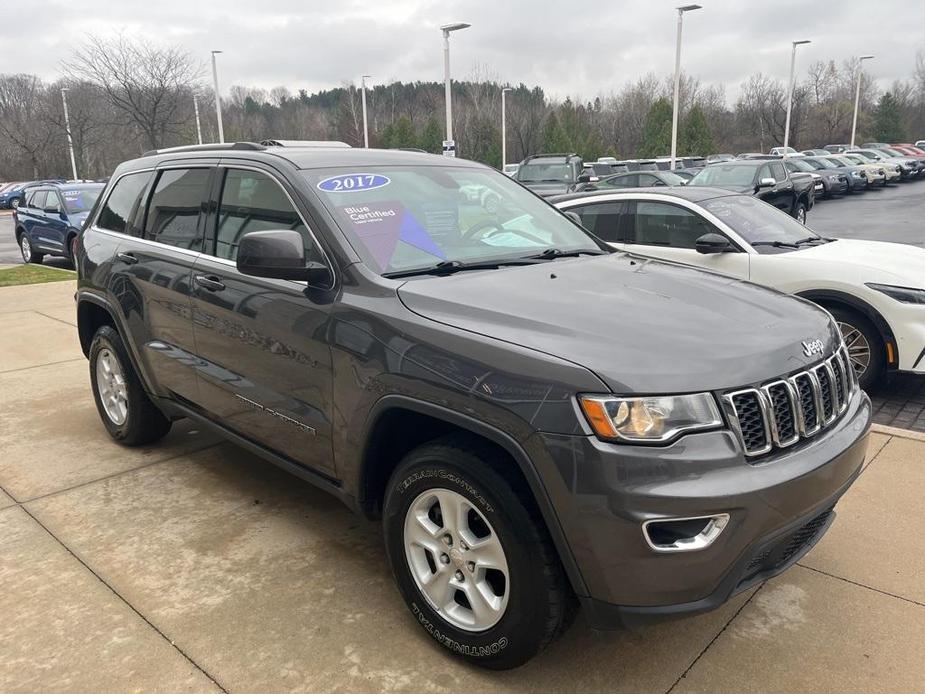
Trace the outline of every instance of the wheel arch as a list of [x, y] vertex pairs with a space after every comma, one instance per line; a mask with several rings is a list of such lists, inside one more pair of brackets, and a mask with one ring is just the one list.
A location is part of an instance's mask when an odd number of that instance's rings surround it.
[[808, 290], [796, 293], [796, 296], [806, 299], [825, 308], [832, 307], [838, 307], [859, 313], [871, 322], [878, 332], [885, 345], [890, 343], [893, 353], [893, 360], [887, 359], [887, 368], [894, 369], [899, 365], [898, 345], [890, 325], [879, 311], [863, 300], [848, 293], [836, 290], [826, 289], [824, 290]]
[[540, 476], [523, 447], [507, 433], [477, 419], [445, 407], [406, 396], [393, 394], [382, 397], [370, 410], [364, 435], [357, 482], [357, 506], [370, 519], [378, 518], [384, 492], [392, 473], [406, 453], [426, 441], [454, 432], [462, 432], [489, 443], [509, 457], [515, 464], [513, 472], [522, 479], [543, 520], [574, 591], [578, 595], [587, 595], [587, 590], [566, 539], [557, 515]]

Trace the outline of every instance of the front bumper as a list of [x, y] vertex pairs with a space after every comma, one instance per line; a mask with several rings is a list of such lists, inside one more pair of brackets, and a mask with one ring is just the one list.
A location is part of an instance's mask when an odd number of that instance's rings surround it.
[[[616, 446], [600, 442], [597, 438], [538, 434], [550, 456], [549, 467], [539, 465], [588, 595], [579, 596], [590, 624], [596, 629], [609, 629], [714, 609], [739, 592], [788, 568], [822, 536], [832, 519], [823, 513], [831, 509], [858, 475], [865, 456], [871, 409], [868, 397], [858, 390], [844, 415], [826, 431], [755, 465], [746, 461], [732, 432], [720, 431], [689, 435], [666, 447]], [[693, 517], [729, 513], [729, 524], [713, 544], [697, 552], [656, 553], [647, 544], [640, 528], [646, 520]], [[798, 546], [785, 551], [799, 530], [803, 529]]]

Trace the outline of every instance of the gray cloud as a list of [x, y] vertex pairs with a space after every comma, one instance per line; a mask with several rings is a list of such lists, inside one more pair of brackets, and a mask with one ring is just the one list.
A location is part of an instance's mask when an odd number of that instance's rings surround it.
[[[207, 62], [209, 49], [222, 49], [220, 72], [223, 90], [234, 84], [316, 90], [359, 80], [359, 74], [373, 74], [372, 82], [442, 80], [442, 41], [437, 26], [447, 21], [464, 20], [474, 26], [452, 37], [453, 75], [460, 78], [471, 74], [477, 64], [502, 81], [542, 85], [550, 94], [589, 97], [610, 91], [651, 71], [663, 77], [674, 70], [675, 0], [612, 0], [608, 2], [548, 2], [544, 0], [471, 1], [383, 0], [302, 1], [290, 0], [156, 0], [144, 3], [133, 0], [83, 0], [42, 4], [41, 20], [25, 19], [34, 10], [23, 10], [23, 30], [7, 31], [0, 45], [0, 71], [35, 73], [50, 80], [60, 76], [60, 63], [88, 31], [99, 34], [122, 32], [180, 44]], [[724, 84], [731, 100], [747, 76], [759, 70], [780, 79], [787, 79], [791, 40], [809, 38], [813, 43], [800, 49], [798, 67], [802, 72], [813, 60], [843, 60], [866, 52], [878, 55], [866, 68], [882, 87], [911, 76], [917, 50], [925, 47], [925, 2], [904, 0], [847, 0], [840, 3], [812, 3], [805, 0], [701, 0], [706, 7], [685, 17], [683, 67], [706, 84]]]

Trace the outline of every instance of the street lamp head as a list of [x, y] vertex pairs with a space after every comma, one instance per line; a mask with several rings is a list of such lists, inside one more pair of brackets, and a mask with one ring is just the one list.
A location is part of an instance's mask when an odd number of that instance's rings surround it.
[[860, 56], [859, 60], [861, 61], [865, 60], [872, 59], [876, 56], [873, 55], [863, 55], [865, 56]]
[[454, 22], [456, 23], [451, 23], [440, 26], [440, 28], [445, 36], [448, 36], [450, 32], [464, 29], [469, 28], [471, 24], [463, 22]]
[[811, 43], [811, 40], [799, 40], [797, 41], [793, 41], [792, 43], [794, 46], [807, 44]]
[[212, 50], [211, 53], [213, 55], [220, 54], [224, 52], [221, 50]]
[[676, 8], [680, 13], [702, 9], [702, 6], [697, 4], [690, 4], [688, 5], [680, 6]]
[[509, 87], [505, 87], [501, 89], [502, 93], [504, 93], [508, 92], [513, 91], [513, 88]]
[[64, 87], [60, 90], [62, 94], [63, 94], [69, 91], [69, 89], [68, 87]]

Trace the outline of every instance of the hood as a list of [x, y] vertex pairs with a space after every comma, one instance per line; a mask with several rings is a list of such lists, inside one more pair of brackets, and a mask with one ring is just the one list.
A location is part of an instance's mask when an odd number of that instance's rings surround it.
[[523, 185], [542, 197], [546, 197], [563, 194], [570, 192], [572, 188], [573, 184], [566, 182], [521, 182]]
[[819, 360], [804, 357], [802, 341], [822, 339], [826, 354], [832, 354], [840, 337], [827, 313], [804, 301], [745, 282], [683, 266], [621, 253], [610, 255], [557, 260], [539, 264], [408, 280], [397, 290], [406, 308], [428, 319], [552, 355], [588, 368], [617, 393], [680, 393], [734, 388], [774, 378]]
[[793, 257], [814, 261], [834, 261], [842, 267], [849, 265], [864, 269], [864, 273], [857, 276], [858, 282], [890, 283], [915, 288], [925, 288], [925, 248], [904, 244], [862, 240], [840, 239], [833, 242], [805, 248], [795, 252]]

